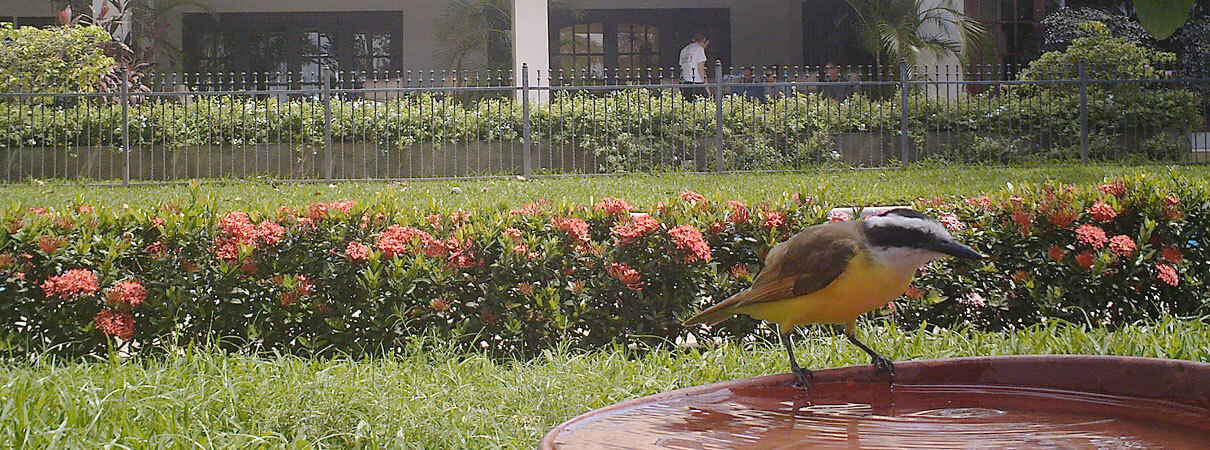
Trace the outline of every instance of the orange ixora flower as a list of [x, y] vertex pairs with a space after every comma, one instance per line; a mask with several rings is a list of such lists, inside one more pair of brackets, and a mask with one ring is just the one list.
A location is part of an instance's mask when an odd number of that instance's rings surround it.
[[738, 280], [745, 280], [750, 276], [750, 272], [745, 264], [735, 264], [728, 270], [732, 278]]
[[370, 255], [370, 247], [355, 241], [350, 241], [346, 247], [346, 254], [350, 260], [358, 262], [363, 262], [368, 260]]
[[1117, 235], [1109, 240], [1109, 250], [1118, 256], [1127, 257], [1133, 255], [1136, 250], [1136, 245], [1132, 238], [1125, 235]]
[[786, 225], [786, 218], [784, 213], [777, 211], [768, 211], [764, 213], [764, 219], [762, 224], [765, 228], [772, 229], [780, 228]]
[[106, 297], [107, 303], [112, 306], [119, 306], [123, 305], [131, 307], [137, 307], [145, 301], [147, 292], [145, 287], [137, 281], [131, 280], [127, 280], [118, 283], [110, 289]]
[[834, 210], [829, 212], [827, 216], [827, 220], [831, 222], [840, 222], [852, 220], [853, 216], [849, 213], [842, 210]]
[[553, 223], [557, 229], [567, 232], [570, 237], [579, 245], [586, 244], [590, 241], [589, 230], [588, 224], [584, 220], [573, 218], [556, 218]]
[[1094, 259], [1094, 255], [1089, 251], [1085, 251], [1076, 255], [1075, 260], [1079, 266], [1086, 270], [1090, 270], [1093, 266]]
[[739, 201], [729, 201], [725, 204], [733, 209], [728, 218], [729, 221], [736, 224], [750, 221], [750, 215], [746, 203]]
[[641, 278], [641, 274], [636, 270], [623, 263], [611, 262], [606, 265], [606, 271], [608, 275], [618, 280], [624, 284], [630, 289], [638, 291], [642, 290]]
[[1048, 248], [1048, 255], [1053, 261], [1060, 262], [1063, 260], [1066, 255], [1066, 249], [1057, 245], [1053, 245]]
[[709, 246], [705, 241], [702, 234], [692, 225], [681, 225], [668, 230], [669, 235], [673, 237], [677, 248], [686, 251], [685, 262], [702, 261], [709, 261], [711, 257], [711, 251]]
[[706, 197], [696, 192], [687, 190], [679, 193], [679, 198], [684, 201], [701, 205], [704, 205], [706, 201]]
[[924, 291], [918, 287], [913, 284], [907, 288], [904, 295], [910, 299], [914, 300], [923, 297]]
[[628, 213], [634, 208], [629, 203], [622, 199], [614, 197], [609, 197], [603, 199], [594, 205], [594, 209], [598, 211], [602, 211], [615, 216], [620, 216]]
[[1179, 285], [1179, 276], [1175, 268], [1169, 264], [1159, 263], [1157, 266], [1157, 277], [1163, 282], [1172, 286], [1176, 286]]
[[1101, 202], [1096, 202], [1088, 209], [1088, 213], [1098, 222], [1107, 222], [1111, 221], [1117, 217], [1118, 213], [1111, 205]]
[[55, 297], [63, 299], [70, 299], [82, 296], [95, 294], [98, 290], [98, 278], [96, 274], [90, 270], [84, 269], [70, 269], [60, 275], [48, 278], [42, 285], [42, 288], [48, 297]]
[[120, 312], [109, 309], [102, 309], [94, 318], [94, 326], [100, 331], [105, 334], [114, 336], [124, 341], [128, 341], [132, 339], [134, 334], [135, 322], [133, 315], [125, 312]]
[[1127, 189], [1123, 181], [1119, 180], [1110, 183], [1102, 184], [1097, 187], [1098, 191], [1113, 195], [1117, 197], [1121, 197], [1125, 195], [1127, 191]]
[[42, 235], [37, 240], [37, 244], [42, 251], [46, 254], [49, 255], [62, 246], [67, 241], [64, 239], [56, 236]]
[[1183, 255], [1181, 251], [1177, 248], [1173, 246], [1165, 246], [1162, 250], [1162, 254], [1164, 259], [1174, 264], [1178, 264], [1183, 261]]
[[647, 214], [639, 214], [631, 217], [627, 223], [616, 226], [612, 229], [612, 233], [617, 240], [617, 245], [624, 245], [635, 239], [649, 234], [653, 231], [659, 228], [659, 221], [655, 218]]
[[1086, 225], [1079, 226], [1076, 230], [1077, 239], [1079, 243], [1089, 246], [1095, 249], [1099, 249], [1104, 248], [1109, 239], [1103, 229], [1094, 225]]

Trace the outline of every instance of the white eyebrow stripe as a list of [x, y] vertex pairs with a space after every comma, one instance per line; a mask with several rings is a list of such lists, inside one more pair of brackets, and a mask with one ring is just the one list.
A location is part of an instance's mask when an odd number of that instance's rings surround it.
[[865, 219], [869, 222], [871, 226], [900, 228], [907, 229], [914, 229], [926, 233], [944, 237], [949, 234], [940, 223], [931, 220], [890, 214], [881, 216], [872, 216]]

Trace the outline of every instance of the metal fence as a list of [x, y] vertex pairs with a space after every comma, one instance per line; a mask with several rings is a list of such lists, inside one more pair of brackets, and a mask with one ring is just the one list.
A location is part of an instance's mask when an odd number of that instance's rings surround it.
[[1010, 66], [875, 66], [729, 68], [718, 65], [706, 85], [682, 85], [676, 70], [522, 72], [519, 80], [507, 71], [350, 73], [321, 70], [307, 73], [159, 74], [124, 83], [114, 92], [70, 92], [53, 85], [0, 94], [0, 160], [5, 181], [58, 178], [134, 183], [200, 179], [345, 180], [443, 178], [506, 175], [529, 176], [667, 171], [712, 172], [794, 170], [824, 166], [879, 166], [927, 160], [967, 163], [1015, 164], [1046, 161], [1141, 160], [1196, 163], [1210, 160], [1207, 67], [1075, 66], [1028, 70]]

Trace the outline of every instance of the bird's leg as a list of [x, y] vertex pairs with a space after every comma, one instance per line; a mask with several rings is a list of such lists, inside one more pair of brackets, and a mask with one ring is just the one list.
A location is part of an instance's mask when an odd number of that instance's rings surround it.
[[792, 337], [793, 329], [788, 332], [782, 334], [781, 339], [785, 347], [790, 363], [791, 368], [796, 378], [795, 386], [803, 388], [809, 388], [809, 383], [808, 378], [813, 378], [813, 373], [809, 370], [801, 368], [798, 364], [795, 357], [792, 345]]
[[885, 370], [888, 374], [890, 379], [890, 383], [893, 384], [895, 376], [894, 369], [894, 365], [892, 361], [871, 349], [856, 338], [855, 333], [846, 329], [846, 336], [850, 342], [857, 346], [868, 354], [872, 359], [871, 363], [876, 367], [875, 374]]

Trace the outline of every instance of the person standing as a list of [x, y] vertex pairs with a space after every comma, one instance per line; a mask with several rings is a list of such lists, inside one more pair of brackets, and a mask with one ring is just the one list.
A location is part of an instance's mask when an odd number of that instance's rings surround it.
[[679, 60], [681, 68], [681, 82], [685, 85], [680, 90], [687, 101], [713, 94], [707, 83], [708, 79], [706, 65], [707, 59], [705, 51], [711, 41], [706, 33], [700, 31], [695, 34], [691, 43], [687, 45], [681, 50]]

